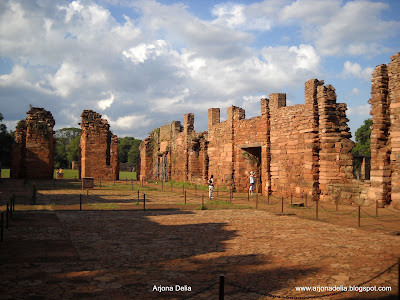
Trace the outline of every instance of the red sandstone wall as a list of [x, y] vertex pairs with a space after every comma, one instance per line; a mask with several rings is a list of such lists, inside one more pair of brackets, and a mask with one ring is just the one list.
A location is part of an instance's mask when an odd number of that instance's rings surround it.
[[235, 107], [228, 108], [227, 120], [221, 123], [219, 123], [220, 110], [215, 108], [209, 109], [208, 114], [209, 125], [208, 130], [208, 146], [209, 168], [208, 172], [209, 176], [214, 175], [214, 182], [217, 187], [225, 186], [230, 188], [233, 184], [233, 178], [234, 174], [233, 167], [234, 158], [233, 147], [233, 111]]
[[400, 210], [400, 52], [391, 57], [391, 63], [389, 63], [388, 68], [389, 83], [388, 84], [389, 92], [390, 114], [390, 123], [389, 136], [391, 148], [390, 160], [391, 168], [391, 198], [393, 206]]
[[315, 175], [316, 171], [314, 163], [316, 147], [316, 141], [314, 137], [315, 128], [313, 123], [314, 115], [312, 105], [298, 105], [287, 107], [283, 106], [284, 103], [277, 104], [281, 101], [276, 93], [270, 96], [270, 117], [271, 129], [270, 133], [271, 153], [271, 189], [274, 194], [283, 195], [288, 195], [293, 192], [297, 197], [305, 193], [313, 195], [313, 188], [317, 181]]
[[37, 108], [33, 107], [27, 112], [26, 127], [17, 128], [16, 139], [16, 143], [13, 149], [13, 158], [11, 176], [15, 178], [44, 179], [49, 179], [53, 178], [54, 166], [55, 141], [53, 128], [55, 124], [52, 114], [42, 108]]
[[81, 171], [81, 177], [93, 177], [97, 180], [119, 180], [118, 141], [117, 136], [113, 135], [109, 130], [109, 125], [107, 121], [102, 119], [100, 114], [90, 110], [84, 110], [81, 116], [83, 121], [80, 123], [82, 130], [80, 143], [81, 159], [80, 165]]

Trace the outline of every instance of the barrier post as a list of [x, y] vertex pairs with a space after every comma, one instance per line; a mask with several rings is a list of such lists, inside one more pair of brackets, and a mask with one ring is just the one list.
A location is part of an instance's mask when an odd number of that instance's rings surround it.
[[291, 206], [293, 206], [293, 193], [291, 193]]
[[143, 211], [145, 211], [145, 194], [143, 194]]
[[360, 217], [361, 211], [361, 207], [359, 204], [358, 209], [358, 227], [360, 227]]
[[281, 198], [281, 213], [283, 213], [284, 209], [283, 199], [283, 195]]
[[185, 192], [184, 183], [182, 186], [183, 190], [183, 194], [185, 194]]
[[319, 199], [317, 199], [316, 204], [316, 220], [318, 220], [318, 209]]
[[12, 198], [10, 198], [10, 218], [12, 218], [13, 214], [13, 207]]
[[204, 210], [204, 193], [202, 196], [202, 210]]
[[139, 204], [139, 189], [138, 191], [137, 200], [137, 204]]
[[143, 186], [144, 184], [143, 179], [142, 177], [141, 185]]
[[186, 192], [185, 190], [184, 195], [185, 205], [187, 202], [187, 197]]
[[163, 189], [163, 185], [164, 181], [162, 181], [162, 191]]
[[131, 178], [131, 190], [133, 190], [133, 180]]
[[12, 198], [13, 196], [13, 211], [15, 211], [15, 200], [16, 198], [14, 192]]
[[6, 211], [6, 228], [8, 228], [9, 218], [9, 205], [7, 202]]
[[3, 241], [3, 236], [4, 228], [3, 230], [4, 224], [4, 214], [5, 213], [1, 212], [1, 241]]
[[195, 185], [195, 196], [197, 196], [197, 185]]
[[100, 191], [102, 189], [101, 180], [100, 181]]
[[80, 212], [82, 209], [82, 194], [80, 194]]
[[258, 193], [256, 193], [256, 209], [258, 209]]
[[230, 189], [230, 203], [232, 203], [232, 197], [233, 197], [232, 193], [232, 189]]
[[[378, 204], [378, 200], [376, 200], [376, 217], [378, 217], [378, 208], [379, 208]], [[400, 275], [399, 274], [399, 276], [400, 276]]]
[[267, 202], [269, 205], [270, 201], [270, 195], [268, 189], [267, 191]]
[[306, 195], [305, 202], [305, 207], [307, 207], [307, 200], [308, 194], [306, 193], [305, 197]]
[[224, 298], [224, 275], [221, 274], [220, 276], [219, 287], [219, 300], [223, 300]]
[[171, 192], [173, 192], [173, 182], [171, 180]]
[[249, 203], [249, 197], [250, 193], [251, 192], [247, 191], [248, 198], [247, 196], [248, 200]]

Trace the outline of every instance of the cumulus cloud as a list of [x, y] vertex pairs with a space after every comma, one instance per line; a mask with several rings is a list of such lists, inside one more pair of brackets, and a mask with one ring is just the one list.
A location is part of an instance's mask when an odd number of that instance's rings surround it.
[[[110, 90], [109, 93], [109, 97], [105, 99], [99, 100], [98, 105], [101, 110], [104, 110], [110, 107], [114, 101], [115, 97], [113, 93]], [[102, 93], [105, 94], [107, 93]]]
[[369, 81], [372, 77], [373, 68], [369, 67], [362, 69], [361, 65], [357, 63], [353, 63], [347, 60], [344, 64], [343, 71], [343, 75], [346, 77], [355, 77], [360, 78], [364, 80]]

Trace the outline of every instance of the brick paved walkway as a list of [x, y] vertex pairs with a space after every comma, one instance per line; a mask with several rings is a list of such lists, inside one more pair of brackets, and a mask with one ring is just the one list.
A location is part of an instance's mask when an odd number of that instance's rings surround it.
[[[182, 299], [219, 281], [219, 274], [225, 274], [225, 299], [269, 299], [254, 293], [245, 293], [227, 283], [234, 283], [255, 291], [280, 295], [306, 296], [319, 294], [294, 291], [294, 286], [314, 286], [353, 285], [367, 280], [394, 263], [400, 255], [400, 237], [371, 232], [287, 216], [279, 216], [263, 211], [243, 210], [188, 211], [178, 210], [161, 210], [157, 211], [129, 211], [17, 212], [5, 234], [5, 239], [0, 248], [1, 265], [0, 270], [0, 299]], [[366, 285], [391, 286], [393, 291], [389, 293], [347, 293], [323, 299], [351, 299], [363, 297], [388, 299], [397, 293], [397, 267]], [[152, 292], [154, 286], [170, 287], [190, 285], [192, 292]], [[218, 285], [209, 290], [191, 299], [217, 299]]]

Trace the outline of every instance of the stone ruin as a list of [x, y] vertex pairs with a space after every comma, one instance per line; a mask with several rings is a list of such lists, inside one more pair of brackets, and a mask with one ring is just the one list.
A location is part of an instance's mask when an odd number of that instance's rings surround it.
[[187, 181], [198, 184], [205, 184], [209, 175], [214, 175], [216, 185], [246, 191], [249, 185], [248, 180], [250, 171], [256, 171], [258, 191], [264, 194], [272, 194], [278, 196], [288, 196], [292, 194], [298, 197], [306, 195], [313, 200], [351, 202], [379, 201], [383, 205], [393, 202], [394, 207], [400, 207], [400, 89], [399, 84], [400, 52], [392, 57], [392, 62], [387, 66], [378, 66], [373, 74], [370, 104], [373, 123], [371, 137], [371, 180], [358, 180], [354, 178], [351, 134], [347, 125], [346, 111], [348, 107], [343, 103], [337, 103], [335, 89], [316, 79], [305, 82], [305, 104], [300, 105], [286, 106], [286, 94], [282, 93], [271, 94], [268, 99], [261, 99], [261, 115], [250, 119], [245, 119], [245, 110], [235, 106], [228, 107], [226, 121], [220, 123], [220, 108], [212, 108], [208, 109], [208, 132], [196, 133], [193, 128], [194, 114], [185, 114], [183, 128], [178, 120], [154, 130], [140, 146], [140, 161], [138, 168], [141, 181], [149, 179]]
[[[54, 172], [54, 163], [55, 141], [53, 128], [55, 124], [52, 114], [42, 108], [37, 108], [33, 107], [27, 112], [28, 117], [18, 123], [15, 133], [15, 142], [13, 146], [11, 169], [11, 178], [42, 179], [52, 179]], [[80, 177], [93, 177], [98, 180], [119, 180], [118, 138], [109, 131], [110, 126], [106, 120], [101, 119], [101, 115], [90, 110], [84, 110], [82, 114], [82, 123], [80, 123], [82, 130], [80, 144], [80, 163], [79, 165]]]
[[93, 177], [97, 180], [119, 180], [119, 174], [118, 140], [117, 136], [112, 134], [107, 120], [101, 119], [101, 115], [91, 110], [84, 110], [81, 115], [82, 121], [80, 124], [82, 130], [80, 142], [80, 178], [87, 177]]
[[15, 133], [15, 142], [12, 149], [11, 178], [22, 179], [22, 178], [31, 179], [49, 179], [53, 178], [54, 168], [54, 162], [55, 142], [53, 129], [55, 122], [51, 113], [41, 108], [32, 107], [27, 113], [28, 117], [18, 123]]

